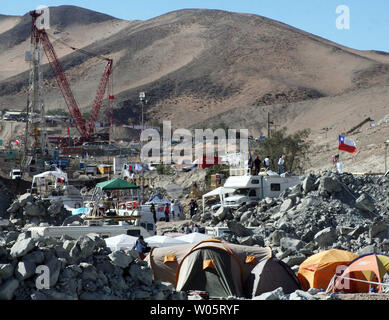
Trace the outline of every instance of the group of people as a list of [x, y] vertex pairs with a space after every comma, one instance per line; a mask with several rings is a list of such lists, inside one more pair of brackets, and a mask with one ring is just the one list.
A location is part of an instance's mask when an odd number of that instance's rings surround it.
[[197, 233], [199, 232], [199, 228], [198, 225], [194, 224], [194, 226], [193, 224], [191, 229], [191, 227], [188, 223], [186, 226], [185, 224], [184, 230], [185, 234], [189, 234], [193, 232], [197, 232]]
[[[249, 166], [251, 170], [252, 175], [257, 175], [260, 173], [262, 163], [265, 168], [266, 171], [270, 169], [271, 159], [270, 161], [270, 156], [266, 156], [266, 158], [262, 162], [258, 155], [252, 162], [249, 162]], [[280, 174], [280, 175], [285, 172], [285, 154], [281, 154], [278, 161], [278, 174]]]
[[[163, 208], [164, 213], [164, 217], [166, 222], [168, 222], [170, 221], [170, 217], [169, 215], [171, 214], [173, 221], [175, 218], [175, 207], [174, 209], [175, 203], [173, 199], [171, 202], [171, 208], [169, 208], [169, 204], [167, 202], [164, 206], [164, 210]], [[151, 212], [153, 217], [154, 223], [157, 223], [157, 218], [156, 209], [154, 203], [152, 203], [150, 209]]]

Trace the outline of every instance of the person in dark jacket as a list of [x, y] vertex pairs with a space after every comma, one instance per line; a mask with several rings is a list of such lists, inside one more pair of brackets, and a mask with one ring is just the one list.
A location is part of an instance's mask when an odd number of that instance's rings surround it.
[[165, 218], [165, 222], [169, 222], [170, 221], [169, 216], [170, 213], [169, 206], [166, 202], [164, 209]]
[[260, 173], [261, 159], [260, 161], [259, 156], [256, 156], [256, 158], [253, 163], [254, 167], [254, 175], [258, 175], [259, 171]]
[[154, 203], [152, 203], [150, 209], [151, 212], [153, 217], [154, 223], [157, 223], [156, 211]]
[[191, 199], [190, 206], [190, 214], [191, 218], [196, 214], [198, 206], [197, 203], [194, 199]]

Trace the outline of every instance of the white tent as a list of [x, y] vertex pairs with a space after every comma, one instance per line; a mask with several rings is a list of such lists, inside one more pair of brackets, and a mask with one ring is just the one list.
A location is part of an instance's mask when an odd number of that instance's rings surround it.
[[190, 243], [194, 244], [214, 237], [210, 236], [212, 235], [201, 234], [203, 233], [192, 232], [194, 233], [191, 233], [181, 236], [174, 238], [188, 243]]
[[131, 236], [124, 234], [120, 234], [122, 235], [119, 235], [108, 238], [105, 239], [106, 245], [113, 251], [118, 250], [131, 249], [134, 245], [136, 241], [139, 238], [132, 236]]
[[150, 203], [159, 204], [166, 204], [166, 203], [170, 204], [171, 202], [167, 199], [164, 197], [160, 198], [158, 194], [155, 194], [153, 197], [148, 200], [145, 204], [152, 204]]
[[161, 236], [158, 235], [150, 237], [144, 239], [148, 246], [153, 247], [165, 247], [179, 245], [187, 244], [187, 242], [185, 242], [176, 238], [174, 238], [166, 236]]
[[219, 195], [220, 199], [220, 203], [223, 203], [223, 197], [225, 194], [234, 192], [236, 190], [233, 188], [219, 187], [207, 193], [202, 196], [203, 206], [203, 213], [205, 209], [205, 198], [208, 197], [215, 196]]

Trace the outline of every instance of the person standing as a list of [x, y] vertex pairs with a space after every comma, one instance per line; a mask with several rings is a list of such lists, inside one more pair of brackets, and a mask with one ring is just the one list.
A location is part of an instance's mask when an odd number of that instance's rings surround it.
[[151, 212], [152, 214], [155, 225], [157, 222], [156, 211], [154, 203], [152, 203], [150, 209]]
[[280, 157], [278, 163], [278, 172], [280, 176], [284, 171], [285, 155], [280, 155]]
[[139, 238], [137, 239], [135, 244], [133, 248], [133, 249], [137, 250], [139, 255], [142, 260], [145, 258], [145, 254], [143, 254], [147, 252], [147, 244], [144, 240], [143, 236], [139, 236]]
[[169, 216], [170, 212], [168, 204], [166, 203], [164, 208], [165, 222], [169, 222], [170, 221]]
[[339, 160], [339, 154], [335, 155], [333, 157], [333, 163], [335, 167], [336, 168], [337, 168], [337, 164]]
[[174, 204], [175, 206], [174, 198], [171, 202], [171, 208], [170, 210], [171, 212], [173, 222], [175, 219]]
[[266, 158], [264, 160], [264, 165], [267, 171], [268, 170], [270, 169], [270, 156], [266, 156]]
[[259, 156], [256, 156], [256, 159], [254, 161], [254, 175], [258, 175], [260, 171], [261, 159], [260, 161]]
[[190, 204], [190, 215], [192, 219], [193, 215], [195, 215], [198, 207], [197, 202], [193, 199], [191, 199]]

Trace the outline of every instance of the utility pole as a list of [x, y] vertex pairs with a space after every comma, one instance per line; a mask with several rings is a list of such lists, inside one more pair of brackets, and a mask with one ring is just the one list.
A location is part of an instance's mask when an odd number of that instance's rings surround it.
[[144, 102], [143, 102], [145, 99], [145, 92], [140, 92], [139, 97], [139, 98], [141, 105], [142, 110], [141, 111], [142, 115], [141, 116], [141, 122], [140, 141], [140, 151], [139, 156], [142, 168], [141, 173], [141, 204], [143, 204], [144, 198], [144, 170], [143, 163], [141, 157], [143, 146], [143, 144], [141, 140], [141, 135], [144, 128]]
[[386, 140], [385, 143], [385, 174], [387, 171], [387, 151], [389, 143], [389, 140]]
[[270, 114], [268, 111], [267, 124], [267, 132], [268, 130], [267, 138], [269, 139], [271, 136], [271, 125], [274, 124], [274, 123], [270, 121]]

